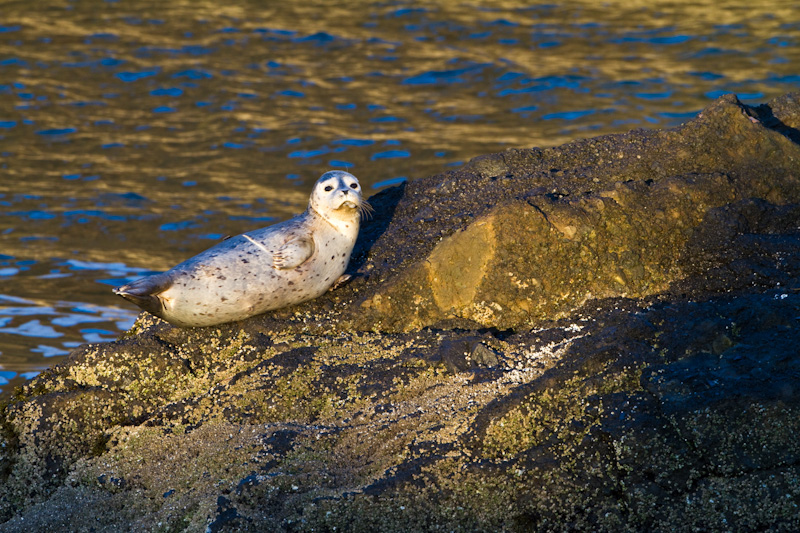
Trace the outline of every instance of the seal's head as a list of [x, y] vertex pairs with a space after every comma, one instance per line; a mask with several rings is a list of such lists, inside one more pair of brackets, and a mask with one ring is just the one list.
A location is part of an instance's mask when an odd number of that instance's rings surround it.
[[356, 177], [349, 173], [337, 170], [327, 172], [321, 176], [314, 186], [309, 203], [310, 208], [335, 225], [339, 222], [353, 221], [358, 222], [361, 217], [369, 213], [370, 208], [368, 203], [362, 198], [361, 187]]

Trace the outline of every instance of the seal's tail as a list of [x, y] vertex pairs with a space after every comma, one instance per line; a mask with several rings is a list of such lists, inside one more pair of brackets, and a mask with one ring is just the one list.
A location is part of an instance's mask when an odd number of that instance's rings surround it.
[[158, 274], [140, 279], [120, 287], [114, 288], [113, 292], [152, 314], [161, 317], [164, 310], [162, 299], [157, 296], [171, 286], [168, 278], [163, 274]]

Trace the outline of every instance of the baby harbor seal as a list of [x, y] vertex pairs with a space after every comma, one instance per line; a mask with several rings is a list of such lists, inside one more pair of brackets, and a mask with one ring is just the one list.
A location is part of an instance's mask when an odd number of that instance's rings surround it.
[[361, 217], [370, 207], [362, 198], [360, 185], [355, 176], [343, 171], [331, 171], [322, 175], [313, 187], [307, 211], [287, 221], [230, 238], [163, 273], [150, 276], [115, 289], [115, 293], [153, 314], [179, 326], [208, 326], [239, 320], [268, 311], [310, 300], [323, 294], [343, 276], [358, 234]]

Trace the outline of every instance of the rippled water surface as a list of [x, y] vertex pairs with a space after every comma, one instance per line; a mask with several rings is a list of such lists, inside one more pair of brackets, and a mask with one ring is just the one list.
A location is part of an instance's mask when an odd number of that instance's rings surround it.
[[109, 292], [112, 286], [170, 267], [228, 235], [267, 225], [302, 211], [318, 174], [335, 167], [356, 173], [368, 192], [447, 169], [480, 154], [516, 147], [556, 145], [572, 139], [642, 127], [659, 128], [680, 124], [722, 93], [735, 92], [745, 103], [761, 102], [800, 87], [800, 10], [791, 2], [716, 2], [712, 8], [687, 1], [570, 2], [531, 6], [528, 2], [328, 2], [308, 0], [301, 6], [289, 2], [125, 1], [0, 1], [0, 388], [6, 389], [56, 362], [79, 344], [113, 339], [133, 323], [137, 310]]

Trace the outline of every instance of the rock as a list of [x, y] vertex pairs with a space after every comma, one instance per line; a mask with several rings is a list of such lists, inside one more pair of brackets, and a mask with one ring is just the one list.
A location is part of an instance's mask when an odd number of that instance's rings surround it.
[[[772, 116], [765, 105], [754, 112], [730, 96], [721, 98], [696, 119], [671, 131], [640, 131], [577, 142], [547, 150], [516, 150], [481, 158], [447, 175], [410, 182], [392, 214], [392, 224], [367, 253], [361, 272], [379, 280], [379, 287], [365, 283], [359, 302], [345, 313], [355, 328], [388, 331], [408, 331], [456, 320], [466, 328], [485, 327], [508, 328], [532, 327], [550, 319], [568, 316], [589, 299], [607, 297], [643, 297], [664, 292], [671, 284], [686, 277], [688, 242], [704, 231], [714, 210], [759, 198], [772, 205], [795, 204], [800, 197], [797, 172], [800, 147], [784, 134], [794, 132], [788, 124], [783, 132], [772, 130], [748, 113]], [[778, 114], [792, 125], [797, 122], [791, 96], [779, 100]]]
[[800, 95], [794, 93], [754, 108], [724, 96], [682, 127], [663, 131], [638, 131], [575, 142], [553, 149], [514, 150], [478, 158], [457, 171], [410, 182], [372, 197], [378, 216], [364, 227], [351, 267], [353, 281], [313, 302], [218, 328], [177, 329], [144, 313], [128, 333], [113, 343], [84, 346], [18, 391], [1, 407], [0, 516], [2, 531], [60, 530], [265, 531], [485, 531], [800, 530], [800, 444], [800, 361], [797, 357], [800, 273]]

